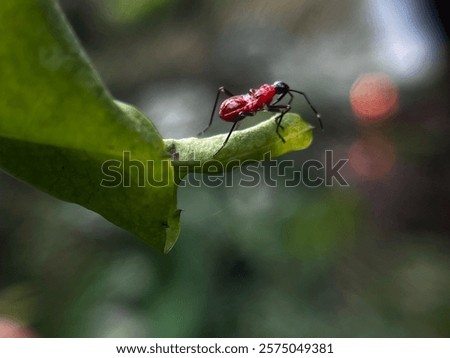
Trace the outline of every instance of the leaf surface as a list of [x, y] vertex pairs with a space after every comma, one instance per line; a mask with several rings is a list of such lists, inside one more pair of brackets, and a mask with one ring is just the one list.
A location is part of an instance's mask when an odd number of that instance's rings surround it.
[[[179, 231], [179, 213], [176, 209], [176, 188], [172, 179], [173, 171], [166, 154], [162, 138], [149, 120], [133, 107], [113, 101], [82, 51], [55, 2], [46, 0], [3, 0], [0, 6], [0, 89], [0, 166], [12, 174], [58, 198], [79, 204], [100, 214], [117, 225], [132, 232], [162, 251], [168, 252], [175, 242]], [[121, 164], [116, 171], [121, 172], [122, 182], [130, 184], [107, 187], [100, 185], [105, 176], [102, 172], [103, 162], [113, 160]], [[157, 186], [142, 182], [142, 172], [131, 166], [136, 162], [147, 163], [148, 159], [153, 162], [144, 168], [148, 177], [165, 177], [167, 185]], [[123, 160], [125, 151], [130, 153], [130, 160]]]

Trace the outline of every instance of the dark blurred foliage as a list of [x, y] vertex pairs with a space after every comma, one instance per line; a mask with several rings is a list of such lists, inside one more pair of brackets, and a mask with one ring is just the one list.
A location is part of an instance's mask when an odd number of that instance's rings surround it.
[[[276, 178], [278, 186], [199, 188], [188, 187], [179, 189], [179, 205], [183, 210], [181, 238], [167, 257], [155, 252], [137, 239], [81, 207], [56, 200], [1, 172], [0, 177], [0, 315], [32, 328], [36, 335], [54, 337], [263, 337], [267, 336], [286, 337], [418, 337], [449, 336], [450, 269], [448, 264], [450, 224], [449, 112], [448, 39], [444, 34], [443, 11], [431, 2], [408, 0], [343, 0], [338, 2], [286, 0], [218, 1], [194, 0], [66, 0], [61, 3], [84, 48], [114, 96], [142, 108], [166, 137], [194, 136], [206, 123], [217, 87], [224, 85], [237, 93], [274, 80], [285, 80], [294, 88], [306, 91], [320, 109], [327, 130], [317, 133], [310, 149], [285, 156], [299, 166], [308, 159], [323, 159], [326, 149], [333, 149], [335, 158], [351, 158], [344, 171], [350, 187], [286, 188], [282, 176]], [[312, 122], [315, 117], [299, 98], [293, 108]], [[228, 124], [216, 122], [211, 133], [228, 131]], [[247, 121], [247, 127], [268, 116], [263, 114]]]

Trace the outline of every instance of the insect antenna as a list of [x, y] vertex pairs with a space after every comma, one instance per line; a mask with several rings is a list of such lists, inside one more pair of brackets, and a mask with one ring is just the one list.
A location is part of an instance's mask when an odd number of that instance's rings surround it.
[[320, 125], [321, 130], [323, 130], [323, 124], [322, 122], [320, 113], [316, 110], [307, 96], [304, 92], [294, 90], [290, 89], [289, 92], [292, 92], [297, 93], [303, 96], [309, 105], [312, 110], [316, 115], [316, 119], [317, 118]]

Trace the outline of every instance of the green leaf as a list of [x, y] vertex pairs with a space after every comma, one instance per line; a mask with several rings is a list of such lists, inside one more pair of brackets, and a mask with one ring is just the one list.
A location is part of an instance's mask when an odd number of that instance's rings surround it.
[[[176, 188], [172, 178], [173, 170], [169, 164], [162, 139], [150, 121], [132, 107], [114, 102], [104, 87], [72, 34], [55, 2], [46, 0], [3, 0], [0, 6], [0, 89], [0, 166], [12, 174], [60, 199], [76, 203], [97, 212], [115, 224], [134, 233], [150, 244], [165, 252], [169, 251], [177, 239], [179, 230], [179, 213], [176, 209]], [[140, 185], [138, 172], [132, 170], [129, 177], [126, 173], [122, 179], [130, 181], [130, 188], [119, 185], [113, 188], [99, 185], [103, 179], [102, 164], [111, 159], [119, 160], [127, 173], [127, 169], [123, 157], [123, 151], [131, 152], [131, 160], [142, 161], [153, 160], [153, 167], [147, 167], [148, 175], [160, 176], [163, 170], [168, 184], [164, 186]]]
[[280, 133], [286, 142], [282, 142], [276, 131], [276, 121], [277, 115], [259, 124], [245, 130], [233, 132], [227, 144], [220, 150], [228, 134], [223, 134], [201, 139], [197, 138], [169, 139], [164, 140], [168, 152], [177, 153], [179, 157], [177, 161], [173, 161], [173, 165], [184, 174], [188, 172], [217, 173], [243, 165], [247, 161], [263, 160], [267, 154], [274, 158], [290, 152], [305, 149], [312, 143], [312, 131], [314, 127], [302, 120], [298, 114], [288, 113], [284, 116], [282, 124], [283, 129], [280, 128]]
[[[166, 253], [174, 246], [179, 234], [179, 211], [176, 206], [176, 185], [187, 172], [198, 170], [192, 164], [196, 159], [202, 164], [212, 162], [241, 165], [243, 160], [261, 160], [267, 152], [273, 157], [308, 147], [312, 140], [312, 127], [295, 114], [287, 114], [284, 120], [282, 134], [287, 143], [282, 142], [275, 132], [275, 122], [271, 119], [245, 131], [237, 131], [220, 153], [217, 153], [227, 134], [201, 139], [163, 140], [153, 125], [145, 116], [132, 106], [114, 101], [103, 85], [84, 54], [55, 2], [50, 0], [3, 0], [0, 6], [0, 166], [13, 175], [62, 200], [79, 204], [100, 214], [113, 223], [135, 234], [148, 243]], [[207, 173], [213, 171], [211, 166], [203, 165], [199, 171]], [[109, 178], [113, 178], [114, 186]]]

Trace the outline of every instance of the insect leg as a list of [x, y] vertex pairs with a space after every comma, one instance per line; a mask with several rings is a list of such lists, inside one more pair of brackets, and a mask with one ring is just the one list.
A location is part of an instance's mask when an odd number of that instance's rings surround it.
[[276, 131], [277, 134], [283, 142], [284, 143], [285, 143], [285, 139], [283, 138], [279, 132], [280, 128], [284, 129], [281, 124], [283, 117], [286, 113], [290, 111], [291, 107], [289, 104], [287, 105], [271, 105], [267, 107], [268, 111], [276, 113], [280, 113], [280, 114], [275, 120], [277, 124]]
[[214, 155], [214, 156], [218, 154], [221, 151], [228, 141], [233, 131], [238, 129], [240, 125], [240, 123], [245, 117], [249, 116], [253, 116], [256, 114], [252, 112], [243, 112], [241, 113], [240, 114], [240, 119], [234, 123], [227, 137], [222, 146]]
[[[284, 98], [287, 93], [288, 95], [288, 92], [284, 93], [272, 104], [272, 106], [277, 104], [278, 103]], [[292, 98], [292, 95], [291, 96]]]
[[234, 122], [222, 146], [221, 147], [214, 155], [215, 156], [222, 150], [228, 141], [232, 133], [237, 126], [239, 122], [239, 121], [235, 122]]
[[230, 97], [234, 96], [233, 95], [232, 93], [225, 88], [224, 87], [220, 87], [217, 92], [216, 98], [215, 101], [213, 108], [208, 126], [202, 131], [197, 135], [200, 136], [206, 132], [210, 127], [212, 124], [214, 116], [215, 111], [218, 103], [219, 97], [221, 93], [224, 93]]
[[288, 96], [289, 94], [290, 98], [288, 102], [289, 106], [291, 104], [294, 98], [292, 94], [289, 92], [288, 91]]

